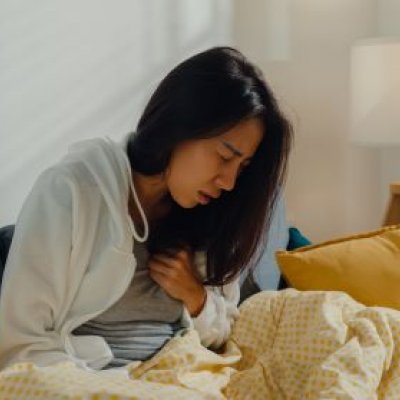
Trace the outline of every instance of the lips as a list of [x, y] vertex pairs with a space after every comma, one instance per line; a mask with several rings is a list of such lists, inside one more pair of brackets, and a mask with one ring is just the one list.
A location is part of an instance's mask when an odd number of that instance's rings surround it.
[[209, 203], [210, 202], [212, 198], [211, 197], [206, 195], [204, 192], [200, 191], [198, 193], [198, 198], [200, 203], [204, 205]]
[[204, 190], [199, 190], [198, 193], [198, 198], [200, 203], [203, 204], [208, 204], [211, 200], [216, 199], [218, 199], [220, 195], [220, 193], [216, 194], [211, 194], [210, 192], [202, 191]]
[[200, 193], [208, 197], [213, 199], [217, 199], [219, 196], [219, 194], [210, 194], [209, 192], [201, 191], [200, 192]]

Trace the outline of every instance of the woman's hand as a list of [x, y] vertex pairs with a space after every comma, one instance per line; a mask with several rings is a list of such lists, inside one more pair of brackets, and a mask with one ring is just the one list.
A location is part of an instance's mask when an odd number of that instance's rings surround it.
[[170, 296], [183, 302], [186, 306], [191, 316], [197, 316], [202, 310], [206, 300], [206, 291], [195, 270], [193, 263], [193, 254], [186, 250], [181, 250], [172, 256], [165, 254], [155, 254], [151, 256], [148, 263], [149, 271], [151, 278], [165, 290]]

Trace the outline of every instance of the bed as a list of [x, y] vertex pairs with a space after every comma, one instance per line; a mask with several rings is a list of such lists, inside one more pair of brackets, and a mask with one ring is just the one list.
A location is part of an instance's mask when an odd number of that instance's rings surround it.
[[264, 291], [252, 296], [241, 305], [241, 311], [230, 338], [221, 352], [213, 352], [200, 345], [196, 331], [191, 331], [182, 337], [174, 339], [148, 362], [129, 364], [126, 375], [115, 371], [85, 371], [67, 363], [40, 368], [28, 363], [17, 364], [0, 372], [0, 399], [110, 399], [350, 399], [397, 399], [400, 392], [400, 312], [395, 310], [365, 307], [342, 292], [301, 292], [294, 289], [287, 289], [283, 291]]
[[[241, 304], [239, 316], [235, 322], [230, 337], [224, 346], [214, 352], [202, 346], [195, 329], [173, 339], [149, 361], [131, 363], [125, 370], [84, 370], [71, 363], [62, 363], [47, 367], [39, 367], [29, 363], [19, 363], [0, 371], [0, 399], [52, 399], [105, 399], [109, 400], [128, 399], [341, 399], [398, 399], [400, 391], [400, 298], [396, 291], [374, 289], [398, 284], [400, 278], [397, 272], [400, 261], [400, 224], [372, 231], [361, 233], [295, 249], [281, 250], [276, 253], [279, 266], [289, 287], [283, 290], [260, 290], [257, 284]], [[338, 269], [338, 265], [347, 269], [329, 282], [330, 287], [321, 287], [321, 277], [330, 275]], [[350, 277], [354, 276], [371, 275], [374, 283]], [[377, 296], [361, 298], [372, 285]], [[315, 274], [314, 266], [325, 273]], [[344, 275], [354, 286], [344, 279], [340, 280]]]

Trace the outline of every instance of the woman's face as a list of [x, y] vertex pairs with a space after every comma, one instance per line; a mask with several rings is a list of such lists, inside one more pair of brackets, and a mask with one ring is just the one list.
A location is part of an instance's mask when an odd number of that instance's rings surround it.
[[219, 197], [224, 190], [230, 191], [234, 189], [237, 178], [242, 169], [248, 165], [263, 137], [263, 122], [257, 118], [251, 118], [239, 123], [229, 130], [218, 136], [206, 139], [190, 140], [183, 142], [176, 147], [171, 157], [166, 176], [166, 184], [173, 199], [181, 206], [185, 208], [191, 208], [201, 204], [205, 205]]

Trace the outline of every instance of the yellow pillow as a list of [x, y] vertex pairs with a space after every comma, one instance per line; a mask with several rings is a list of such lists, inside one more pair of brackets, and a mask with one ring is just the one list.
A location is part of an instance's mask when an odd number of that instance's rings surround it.
[[290, 286], [299, 290], [327, 290], [344, 291], [358, 301], [366, 305], [390, 307], [400, 309], [400, 225], [394, 225], [374, 231], [354, 235], [323, 242], [319, 244], [306, 246], [292, 251], [279, 251], [275, 253], [281, 272]]

